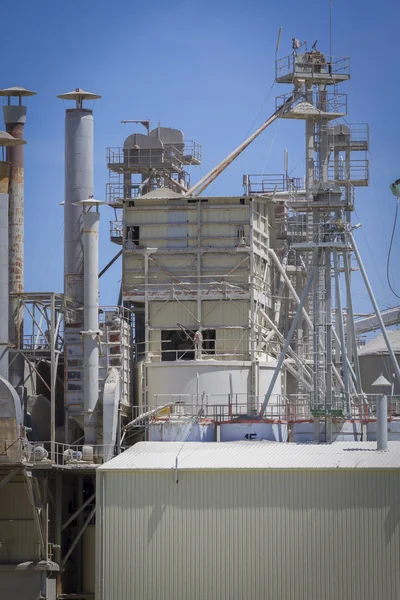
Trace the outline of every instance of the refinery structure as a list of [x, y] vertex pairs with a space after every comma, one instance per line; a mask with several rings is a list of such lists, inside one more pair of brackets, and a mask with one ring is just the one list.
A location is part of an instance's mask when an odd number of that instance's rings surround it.
[[[69, 598], [129, 599], [129, 589], [136, 589], [136, 598], [215, 598], [176, 589], [167, 577], [168, 594], [157, 596], [140, 561], [138, 583], [124, 584], [114, 595], [113, 571], [124, 568], [116, 557], [120, 538], [112, 538], [111, 511], [106, 500], [119, 485], [114, 472], [127, 469], [171, 471], [172, 485], [180, 484], [180, 459], [190, 469], [241, 469], [246, 470], [280, 469], [280, 451], [287, 469], [301, 470], [302, 455], [316, 463], [325, 455], [325, 468], [357, 469], [360, 462], [341, 459], [338, 447], [372, 450], [392, 449], [376, 461], [376, 468], [394, 470], [395, 442], [400, 441], [399, 364], [400, 343], [396, 332], [386, 329], [400, 322], [399, 307], [380, 312], [356, 243], [358, 223], [352, 220], [357, 188], [369, 185], [369, 127], [347, 122], [346, 82], [350, 79], [350, 59], [331, 57], [314, 47], [309, 50], [294, 39], [291, 55], [276, 59], [276, 84], [284, 84], [271, 117], [230, 155], [196, 183], [196, 168], [202, 161], [202, 147], [179, 130], [161, 125], [153, 128], [148, 120], [126, 122], [131, 132], [120, 147], [105, 150], [109, 181], [101, 200], [94, 194], [94, 118], [89, 105], [101, 96], [79, 88], [59, 96], [68, 103], [65, 120], [64, 290], [45, 293], [24, 289], [24, 170], [26, 98], [35, 93], [18, 86], [3, 90], [5, 131], [0, 132], [0, 304], [3, 316], [0, 327], [0, 590], [6, 598], [65, 600]], [[296, 119], [305, 124], [305, 177], [290, 176], [286, 153], [282, 174], [244, 174], [236, 196], [208, 196], [207, 187], [276, 119]], [[115, 282], [115, 307], [99, 304], [99, 278], [121, 257], [121, 282]], [[101, 271], [98, 258], [99, 221], [113, 213], [109, 235], [115, 246], [115, 258]], [[360, 272], [373, 309], [370, 315], [356, 318], [351, 288], [354, 269]], [[373, 348], [361, 347], [362, 335], [376, 330], [381, 336]], [[141, 554], [140, 537], [134, 537], [144, 523], [129, 523], [136, 553]], [[197, 461], [190, 453], [191, 444], [206, 457]], [[281, 598], [297, 598], [282, 583]], [[233, 598], [232, 588], [220, 589], [220, 598]], [[120, 502], [129, 513], [128, 495], [125, 487]], [[254, 588], [251, 598], [265, 597]]]

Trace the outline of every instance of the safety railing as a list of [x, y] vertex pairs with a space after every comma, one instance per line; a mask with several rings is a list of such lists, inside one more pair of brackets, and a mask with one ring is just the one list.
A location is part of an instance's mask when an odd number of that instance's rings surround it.
[[327, 128], [328, 136], [330, 143], [333, 147], [348, 149], [361, 150], [367, 151], [369, 148], [370, 135], [369, 130], [369, 125], [364, 123], [350, 123], [352, 124], [341, 125], [337, 125]]
[[275, 63], [275, 70], [276, 80], [292, 81], [296, 77], [302, 77], [320, 79], [328, 79], [332, 77], [336, 80], [340, 79], [347, 80], [350, 76], [350, 57], [333, 57], [328, 55], [324, 55], [317, 51], [312, 51], [301, 54], [293, 53], [290, 55], [277, 59]]
[[138, 183], [132, 183], [129, 187], [129, 189], [127, 189], [123, 182], [119, 183], [111, 182], [106, 184], [106, 199], [108, 204], [112, 205], [121, 205], [124, 200], [134, 199], [141, 195], [141, 191], [142, 185]]
[[239, 297], [246, 297], [250, 289], [250, 282], [247, 274], [239, 275], [241, 274], [227, 276], [216, 273], [215, 278], [207, 277], [203, 277], [199, 283], [184, 277], [178, 276], [183, 282], [173, 282], [166, 280], [155, 281], [155, 277], [148, 280], [147, 287], [143, 277], [133, 275], [126, 276], [123, 283], [125, 296], [131, 296], [137, 298], [143, 298], [147, 292], [147, 298], [159, 298], [163, 297], [173, 299], [175, 295], [181, 297], [191, 297], [196, 295], [199, 291], [209, 296], [219, 296], [223, 295], [228, 300], [230, 296]]
[[253, 174], [247, 176], [248, 188], [248, 195], [267, 194], [277, 192], [291, 192], [295, 193], [299, 190], [304, 188], [304, 180], [301, 178], [291, 178], [283, 174], [263, 174], [261, 175]]
[[100, 464], [114, 457], [117, 453], [117, 449], [115, 445], [95, 445], [90, 447], [93, 449], [93, 460], [87, 458], [84, 448], [84, 444], [78, 444], [72, 445], [58, 442], [44, 441], [37, 441], [33, 442], [27, 441], [21, 441], [20, 448], [22, 459], [29, 464], [38, 464], [53, 463], [59, 465], [68, 465], [73, 466], [74, 464], [85, 465]]
[[182, 161], [184, 165], [200, 165], [202, 158], [202, 146], [198, 143], [192, 140], [184, 142]]
[[110, 221], [110, 239], [115, 243], [117, 243], [122, 244], [123, 236], [123, 225], [121, 221]]
[[123, 318], [128, 322], [130, 322], [132, 317], [132, 310], [123, 306], [107, 305], [108, 306], [102, 305], [99, 311], [99, 324], [103, 323], [110, 324], [106, 322], [112, 317], [115, 315]]
[[290, 244], [312, 244], [316, 245], [321, 244], [337, 243], [346, 244], [346, 233], [348, 229], [348, 224], [339, 219], [325, 222], [309, 224], [303, 220], [292, 222], [288, 222], [287, 229], [287, 235]]
[[[134, 418], [129, 427], [142, 427], [157, 422], [171, 422], [181, 418], [190, 419], [190, 418], [219, 423], [250, 417], [257, 418], [265, 396], [252, 396], [245, 394], [208, 394], [199, 392], [199, 394], [155, 394], [150, 405], [146, 406], [139, 406], [133, 407]], [[263, 420], [272, 420], [277, 422], [286, 421], [287, 409], [286, 401], [284, 396], [277, 394], [271, 396], [270, 400], [263, 416]]]
[[166, 145], [165, 148], [114, 148], [107, 148], [107, 164], [110, 169], [117, 167], [118, 171], [127, 171], [137, 172], [142, 169], [153, 168], [165, 168], [169, 170], [181, 171], [183, 162], [183, 151], [175, 146], [170, 145]]
[[[340, 162], [336, 165], [331, 162], [328, 167], [328, 180], [339, 184], [342, 182], [349, 182], [356, 186], [363, 186], [368, 185], [369, 179], [369, 159], [362, 159], [360, 160], [351, 160], [347, 163]], [[314, 166], [314, 178], [315, 182], [321, 181], [323, 177], [322, 167], [317, 161]]]
[[338, 392], [330, 391], [329, 393], [325, 393], [324, 396], [320, 395], [310, 394], [310, 411], [313, 416], [335, 416], [342, 417], [346, 408], [347, 399], [345, 394]]
[[50, 334], [46, 335], [41, 335], [24, 334], [23, 339], [23, 349], [29, 351], [42, 351], [50, 349]]
[[[250, 360], [250, 351], [248, 347], [247, 337], [242, 339], [239, 335], [236, 339], [229, 339], [229, 346], [223, 341], [219, 343], [214, 340], [209, 340], [203, 343], [203, 348], [196, 347], [194, 342], [187, 342], [187, 347], [174, 348], [160, 347], [160, 342], [156, 340], [147, 342], [136, 342], [135, 347], [135, 357], [138, 359], [145, 357], [152, 362], [176, 362], [200, 360], [214, 360], [221, 361], [228, 360], [245, 361]], [[167, 342], [162, 342], [163, 346]]]

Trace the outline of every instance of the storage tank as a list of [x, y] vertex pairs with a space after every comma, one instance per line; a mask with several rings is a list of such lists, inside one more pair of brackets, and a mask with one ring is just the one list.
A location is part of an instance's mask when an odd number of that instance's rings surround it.
[[[178, 399], [183, 402], [197, 404], [197, 395], [201, 398], [205, 397], [208, 406], [227, 405], [230, 392], [232, 389], [234, 401], [244, 407], [251, 392], [251, 362], [203, 360], [199, 361], [181, 361], [173, 363], [150, 363], [146, 365], [147, 395], [147, 402], [150, 407], [162, 405], [169, 401]], [[260, 408], [274, 372], [276, 361], [259, 363], [259, 399], [258, 404]], [[268, 406], [268, 413], [276, 412], [272, 407], [280, 401], [281, 387], [281, 376], [279, 375]]]
[[[361, 424], [349, 421], [332, 421], [332, 442], [359, 441], [361, 440]], [[314, 441], [314, 424], [311, 420], [310, 422], [303, 422], [295, 423], [293, 427], [293, 442], [298, 443], [310, 443]], [[320, 423], [320, 442], [330, 441], [326, 439], [326, 424], [322, 420]]]
[[162, 421], [154, 421], [149, 425], [148, 432], [148, 437], [149, 441], [165, 441], [200, 442], [209, 442], [216, 441], [216, 424], [209, 421], [204, 421], [196, 422], [191, 418], [183, 418], [181, 417], [164, 422]]
[[226, 442], [240, 440], [246, 441], [244, 440], [255, 441], [264, 440], [282, 442], [286, 442], [288, 436], [287, 423], [272, 423], [245, 421], [235, 423], [225, 423], [220, 425], [220, 442]]
[[[388, 441], [400, 441], [400, 419], [395, 419], [388, 422]], [[367, 441], [377, 441], [377, 421], [372, 421], [367, 424]]]

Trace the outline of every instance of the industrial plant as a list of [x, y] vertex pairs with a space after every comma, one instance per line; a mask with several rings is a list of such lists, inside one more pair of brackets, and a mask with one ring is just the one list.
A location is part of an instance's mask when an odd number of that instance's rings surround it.
[[[190, 132], [144, 120], [126, 121], [130, 133], [119, 147], [104, 148], [108, 187], [97, 197], [94, 188], [94, 104], [102, 96], [80, 88], [58, 95], [65, 103], [65, 193], [63, 204], [64, 290], [42, 292], [24, 287], [24, 166], [27, 99], [36, 93], [19, 86], [1, 90], [5, 131], [0, 131], [0, 460], [0, 598], [26, 600], [273, 600], [394, 599], [400, 588], [400, 512], [400, 334], [400, 306], [380, 312], [357, 242], [358, 222], [353, 218], [358, 188], [369, 186], [369, 124], [349, 123], [346, 86], [351, 74], [349, 57], [338, 58], [293, 39], [292, 53], [279, 58], [280, 33], [275, 64], [275, 84], [283, 84], [271, 117], [204, 177], [195, 177], [203, 156], [200, 141], [189, 140]], [[304, 123], [305, 177], [292, 176], [286, 150], [281, 173], [243, 174], [235, 195], [210, 196], [208, 187], [260, 135], [281, 118]], [[114, 289], [115, 307], [99, 303], [99, 280], [115, 262], [122, 267]], [[113, 214], [108, 233], [116, 251], [107, 266], [99, 266], [99, 222]], [[352, 292], [353, 273], [358, 270], [371, 303], [371, 314], [358, 317]], [[399, 179], [390, 187], [398, 203]]]

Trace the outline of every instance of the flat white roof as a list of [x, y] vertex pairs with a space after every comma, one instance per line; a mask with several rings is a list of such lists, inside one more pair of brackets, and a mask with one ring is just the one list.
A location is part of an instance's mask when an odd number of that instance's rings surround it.
[[234, 442], [140, 442], [97, 469], [101, 471], [152, 470], [174, 470], [177, 455], [179, 470], [258, 469], [272, 470], [285, 469], [384, 469], [400, 469], [400, 442], [388, 442], [389, 452], [377, 452], [375, 442], [337, 442], [330, 444], [299, 444], [262, 441], [238, 441]]

